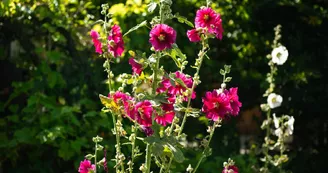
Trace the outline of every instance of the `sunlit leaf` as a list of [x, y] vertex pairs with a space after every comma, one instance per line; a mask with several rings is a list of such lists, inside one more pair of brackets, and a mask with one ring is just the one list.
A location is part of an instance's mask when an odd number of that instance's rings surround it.
[[147, 25], [147, 21], [146, 20], [137, 25], [133, 27], [124, 34], [123, 37], [136, 30], [142, 27]]

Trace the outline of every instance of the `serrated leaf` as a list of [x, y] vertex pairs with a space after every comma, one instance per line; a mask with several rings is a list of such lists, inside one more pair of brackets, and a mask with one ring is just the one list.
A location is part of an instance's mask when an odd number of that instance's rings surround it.
[[181, 65], [180, 60], [179, 62], [176, 56], [177, 56], [177, 53], [175, 49], [171, 49], [168, 51], [168, 55], [173, 59], [175, 63], [178, 68], [181, 68]]
[[142, 27], [147, 25], [147, 21], [146, 20], [137, 25], [133, 27], [124, 34], [123, 37], [132, 32]]
[[189, 21], [186, 17], [182, 16], [178, 15], [180, 14], [175, 14], [174, 17], [178, 19], [178, 22], [187, 24], [189, 26], [193, 28], [194, 28], [194, 27], [193, 23]]
[[148, 12], [151, 13], [156, 9], [157, 5], [157, 3], [156, 2], [152, 2], [147, 5], [148, 7]]

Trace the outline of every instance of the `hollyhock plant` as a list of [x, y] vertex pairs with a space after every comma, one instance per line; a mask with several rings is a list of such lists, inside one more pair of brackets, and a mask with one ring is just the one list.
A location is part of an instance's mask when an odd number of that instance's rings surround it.
[[121, 56], [124, 51], [124, 43], [121, 31], [121, 29], [118, 25], [114, 25], [111, 30], [108, 37], [109, 44], [108, 45], [108, 50], [114, 58]]
[[99, 39], [99, 33], [94, 30], [91, 30], [90, 35], [92, 38], [93, 43], [95, 48], [95, 52], [99, 54], [100, 54], [104, 53], [102, 51], [102, 44]]
[[136, 74], [140, 75], [143, 69], [142, 70], [142, 65], [137, 62], [134, 58], [130, 58], [129, 61], [129, 63], [132, 67], [133, 73]]
[[156, 51], [160, 51], [171, 48], [173, 43], [175, 43], [176, 39], [176, 31], [171, 27], [165, 24], [158, 24], [154, 26], [150, 32], [150, 37], [149, 41], [152, 45]]
[[92, 165], [90, 161], [85, 159], [85, 160], [80, 162], [80, 165], [78, 171], [80, 173], [90, 173], [94, 171], [95, 170], [95, 166], [93, 163]]
[[219, 118], [224, 119], [228, 113], [230, 113], [232, 109], [230, 103], [230, 99], [228, 95], [222, 92], [220, 93], [216, 90], [211, 91], [213, 92], [206, 92], [206, 93], [205, 97], [202, 98], [203, 104], [202, 110], [206, 115], [207, 118], [214, 121], [218, 121]]

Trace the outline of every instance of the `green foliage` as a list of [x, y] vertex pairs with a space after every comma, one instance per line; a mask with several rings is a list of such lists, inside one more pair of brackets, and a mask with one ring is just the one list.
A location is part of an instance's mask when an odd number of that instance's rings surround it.
[[[95, 56], [88, 32], [92, 26], [99, 27], [96, 21], [101, 3], [110, 3], [110, 11], [114, 13], [114, 22], [120, 24], [124, 33], [132, 29], [125, 41], [126, 49], [146, 50], [150, 48], [147, 38], [149, 31], [143, 21], [149, 21], [152, 17], [152, 12], [158, 9], [157, 0], [147, 6], [148, 1], [81, 1], [60, 0], [56, 1], [5, 0], [0, 2], [0, 55], [3, 84], [1, 88], [0, 112], [0, 161], [2, 172], [76, 172], [82, 153], [87, 153], [93, 150], [89, 139], [97, 134], [103, 137], [109, 156], [114, 154], [113, 142], [115, 137], [110, 135], [109, 130], [113, 127], [109, 117], [100, 111], [102, 107], [98, 97], [99, 93], [106, 95], [107, 87], [102, 81], [106, 75], [101, 68], [103, 60]], [[234, 78], [230, 85], [239, 87], [240, 98], [243, 103], [243, 111], [261, 104], [262, 94], [267, 87], [265, 81], [267, 70], [265, 55], [271, 52], [270, 41], [273, 37], [272, 28], [278, 24], [283, 25], [282, 42], [290, 51], [290, 61], [280, 68], [276, 81], [282, 85], [277, 87], [286, 97], [285, 112], [297, 119], [295, 130], [295, 141], [292, 145], [292, 156], [287, 167], [294, 172], [322, 172], [325, 168], [325, 159], [328, 153], [324, 137], [326, 126], [325, 122], [327, 95], [326, 88], [323, 82], [327, 80], [327, 22], [327, 3], [323, 1], [290, 1], [286, 0], [272, 1], [227, 0], [229, 1], [213, 1], [211, 6], [222, 15], [224, 31], [224, 40], [213, 42], [213, 53], [209, 54], [211, 61], [204, 61], [204, 70], [200, 73], [203, 85], [196, 88], [198, 99], [192, 103], [197, 107], [201, 107], [201, 97], [207, 89], [219, 88], [221, 80], [219, 66], [226, 63], [232, 65], [231, 74]], [[231, 127], [222, 126], [213, 138], [212, 153], [200, 168], [199, 172], [221, 172], [223, 162], [230, 156], [243, 173], [254, 172], [250, 165], [259, 165], [257, 152], [245, 155], [239, 155], [239, 134], [244, 133], [232, 125]], [[183, 1], [173, 1], [173, 17], [178, 18], [169, 24], [177, 30], [177, 41], [179, 45], [190, 45], [185, 33], [187, 27], [180, 27], [175, 22], [180, 22], [192, 27], [195, 13], [199, 7], [205, 5], [206, 1], [185, 0]], [[198, 49], [195, 44], [172, 49], [168, 54], [174, 61], [165, 60], [168, 70], [174, 70], [170, 64], [176, 63], [182, 65], [182, 60], [187, 59], [193, 65]], [[200, 158], [194, 151], [181, 154], [183, 150], [171, 147], [168, 142], [161, 145], [155, 145], [154, 150], [167, 146], [164, 151], [173, 153], [177, 162], [189, 158]], [[201, 136], [206, 133], [203, 126], [196, 128], [193, 121], [188, 121], [185, 128], [188, 136]], [[113, 68], [114, 74], [132, 71], [127, 63], [128, 55], [123, 59], [117, 59], [122, 65]], [[184, 172], [187, 165], [173, 162], [174, 172]], [[191, 159], [188, 164], [196, 165], [196, 159]], [[109, 162], [109, 168], [113, 168], [113, 162]], [[192, 73], [194, 69], [185, 69]], [[226, 83], [231, 79], [227, 76]], [[132, 28], [140, 23], [138, 28]], [[112, 6], [116, 2], [120, 4]], [[300, 148], [303, 152], [297, 152]]]

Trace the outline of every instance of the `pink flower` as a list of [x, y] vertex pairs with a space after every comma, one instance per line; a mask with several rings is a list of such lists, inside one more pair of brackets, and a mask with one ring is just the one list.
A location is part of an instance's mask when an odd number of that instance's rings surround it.
[[108, 50], [112, 55], [112, 56], [116, 57], [121, 56], [124, 51], [124, 43], [120, 27], [119, 26], [115, 24], [112, 28], [109, 34], [108, 38], [109, 42], [108, 46]]
[[227, 114], [231, 112], [231, 107], [229, 97], [224, 93], [217, 93], [219, 92], [215, 90], [211, 92], [206, 92], [206, 93], [205, 97], [202, 98], [203, 104], [202, 110], [206, 115], [207, 118], [213, 120], [213, 121], [217, 121], [220, 118], [225, 118]]
[[207, 7], [199, 9], [196, 13], [195, 22], [195, 27], [198, 28], [207, 28], [210, 33], [212, 33], [211, 31], [213, 30], [212, 27], [215, 23], [217, 15], [215, 11], [212, 9], [208, 7]]
[[93, 30], [91, 30], [90, 35], [92, 37], [92, 41], [93, 41], [96, 53], [102, 54], [102, 45], [99, 39], [99, 35], [98, 32], [97, 32]]
[[146, 127], [150, 127], [152, 124], [152, 118], [153, 108], [151, 103], [147, 100], [139, 102], [135, 105], [134, 115], [134, 119], [141, 125], [142, 125]]
[[239, 98], [237, 92], [238, 92], [238, 88], [230, 88], [228, 92], [228, 90], [225, 90], [225, 92], [227, 95], [230, 101], [231, 109], [232, 107], [231, 114], [232, 115], [234, 115], [235, 116], [239, 114], [240, 108], [243, 105], [241, 104], [243, 103], [239, 102]]
[[[196, 13], [195, 22], [195, 26], [196, 30], [189, 30], [187, 33], [189, 39], [193, 42], [197, 42], [199, 37], [199, 34], [197, 38], [196, 31], [198, 28], [202, 28], [206, 29], [208, 33], [213, 34], [219, 39], [221, 40], [224, 32], [222, 25], [222, 20], [220, 14], [215, 12], [214, 10], [208, 7], [207, 7], [199, 9]], [[204, 33], [204, 31], [200, 31], [203, 33]]]
[[108, 97], [113, 99], [113, 100], [116, 104], [119, 107], [123, 107], [123, 109], [120, 109], [121, 113], [125, 115], [130, 116], [133, 120], [134, 118], [135, 117], [131, 117], [131, 110], [133, 107], [134, 98], [122, 92], [118, 91], [115, 92], [115, 93], [111, 95], [109, 93]]
[[223, 173], [238, 173], [238, 168], [236, 166], [232, 165], [230, 166], [227, 167], [229, 168], [224, 168], [222, 172]]
[[161, 115], [156, 114], [155, 121], [159, 124], [166, 127], [167, 123], [172, 123], [172, 121], [175, 115], [173, 104], [170, 104], [164, 103], [161, 105], [162, 111], [163, 109], [163, 114]]
[[[192, 78], [178, 71], [176, 72], [175, 73], [175, 78], [176, 80], [174, 86], [170, 81], [170, 79], [164, 78], [163, 79], [163, 80], [160, 87], [158, 87], [157, 92], [162, 93], [166, 92], [167, 90], [167, 94], [169, 98], [170, 99], [168, 99], [170, 103], [174, 103], [176, 95], [183, 95], [186, 90], [192, 88], [193, 82]], [[196, 96], [196, 94], [194, 91], [192, 94], [192, 98], [193, 100]], [[188, 100], [188, 96], [186, 96], [184, 98], [186, 102]]]
[[150, 32], [150, 37], [149, 41], [157, 52], [162, 50], [171, 48], [173, 43], [175, 43], [176, 37], [176, 31], [171, 27], [165, 24], [156, 24]]
[[133, 57], [129, 59], [129, 63], [132, 67], [133, 73], [136, 74], [140, 75], [143, 69], [142, 70], [142, 66], [143, 65], [139, 64]]
[[200, 37], [198, 31], [195, 29], [191, 29], [193, 30], [188, 30], [187, 33], [187, 35], [190, 41], [193, 42], [199, 42], [200, 41]]
[[85, 160], [80, 162], [80, 165], [78, 171], [80, 173], [88, 173], [95, 170], [95, 166], [93, 163], [92, 165], [90, 161], [85, 159]]

